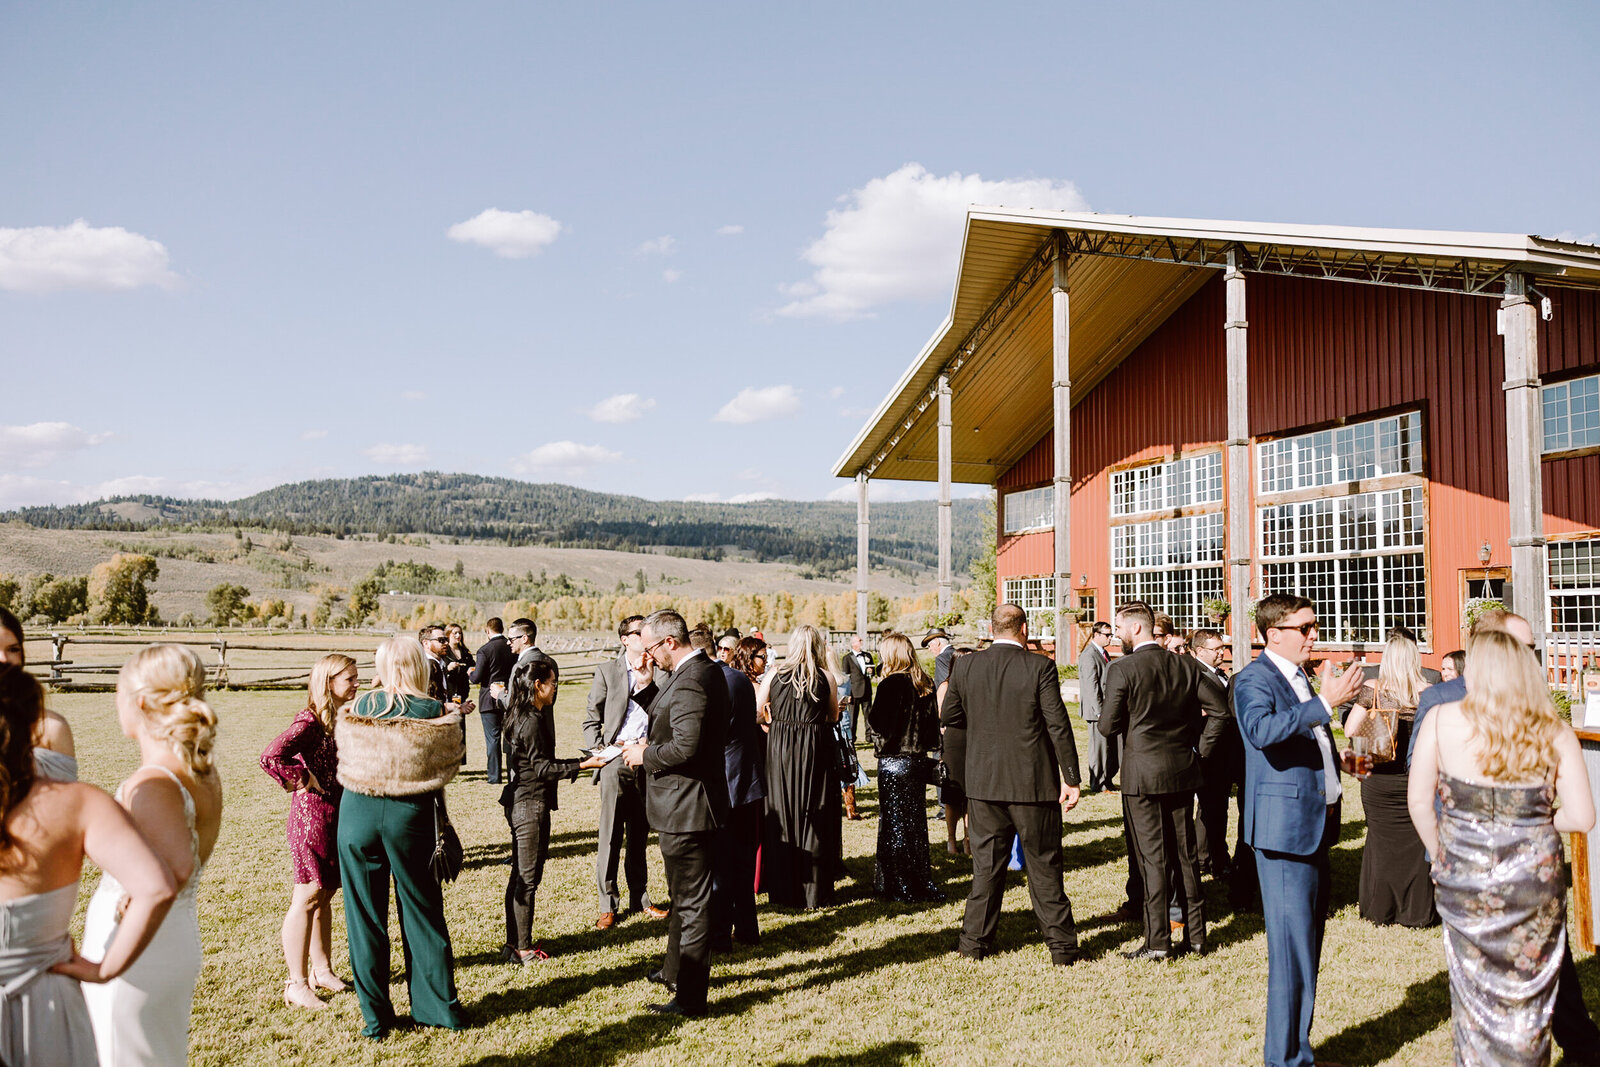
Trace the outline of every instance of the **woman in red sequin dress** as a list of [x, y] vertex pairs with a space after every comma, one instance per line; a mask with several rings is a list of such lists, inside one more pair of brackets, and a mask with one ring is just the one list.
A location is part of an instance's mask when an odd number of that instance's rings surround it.
[[311, 670], [308, 703], [291, 725], [270, 744], [259, 760], [263, 769], [292, 793], [287, 823], [287, 835], [294, 871], [293, 899], [282, 925], [282, 941], [289, 974], [283, 995], [286, 1005], [315, 1009], [324, 1006], [314, 990], [344, 991], [350, 987], [335, 975], [330, 959], [332, 896], [340, 886], [336, 847], [336, 827], [341, 786], [338, 782], [334, 724], [338, 711], [357, 695], [358, 675], [356, 661], [342, 654], [327, 654]]

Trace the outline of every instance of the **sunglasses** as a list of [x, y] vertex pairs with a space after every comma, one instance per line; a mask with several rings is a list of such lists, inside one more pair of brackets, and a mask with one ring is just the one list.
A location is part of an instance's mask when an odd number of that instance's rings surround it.
[[631, 629], [624, 632], [623, 637], [631, 636], [642, 636], [642, 629]]
[[1269, 626], [1268, 629], [1291, 630], [1298, 631], [1303, 636], [1308, 636], [1319, 633], [1319, 624], [1315, 621], [1297, 625], [1283, 625]]

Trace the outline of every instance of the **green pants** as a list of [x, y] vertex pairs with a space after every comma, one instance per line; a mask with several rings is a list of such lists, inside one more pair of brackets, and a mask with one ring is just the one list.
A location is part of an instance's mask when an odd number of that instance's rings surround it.
[[365, 1023], [364, 1035], [381, 1038], [396, 1022], [390, 992], [391, 946], [388, 933], [389, 878], [393, 877], [398, 905], [413, 1020], [418, 1024], [462, 1030], [467, 1025], [453, 979], [453, 953], [443, 911], [442, 891], [428, 867], [434, 847], [433, 793], [412, 797], [373, 797], [346, 790], [340, 804], [337, 849], [344, 890], [348, 945], [354, 981]]

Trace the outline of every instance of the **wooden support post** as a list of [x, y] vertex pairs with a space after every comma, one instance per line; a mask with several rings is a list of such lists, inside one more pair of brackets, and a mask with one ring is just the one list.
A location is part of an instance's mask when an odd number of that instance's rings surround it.
[[1072, 571], [1070, 545], [1071, 493], [1070, 442], [1071, 387], [1069, 357], [1069, 322], [1068, 257], [1058, 248], [1053, 266], [1052, 317], [1054, 496], [1053, 509], [1055, 632], [1056, 657], [1058, 662], [1070, 662], [1073, 652], [1068, 611]]
[[869, 542], [868, 479], [865, 472], [857, 473], [857, 497], [858, 509], [857, 532], [857, 584], [856, 631], [865, 642], [868, 622], [868, 564]]
[[1248, 397], [1248, 360], [1245, 273], [1239, 268], [1235, 252], [1229, 252], [1225, 281], [1225, 324], [1227, 419], [1226, 469], [1227, 473], [1226, 536], [1233, 671], [1237, 671], [1251, 661], [1252, 625], [1248, 616], [1251, 599], [1252, 560], [1251, 556], [1252, 528], [1250, 451]]
[[217, 675], [215, 684], [217, 688], [226, 688], [228, 684], [227, 643], [226, 639], [219, 638], [213, 645], [218, 651]]
[[1509, 524], [1515, 611], [1527, 619], [1542, 659], [1548, 630], [1548, 602], [1543, 525], [1541, 456], [1543, 436], [1536, 305], [1529, 299], [1526, 276], [1514, 273], [1506, 277], [1505, 293], [1499, 312], [1499, 329], [1504, 345], [1504, 389], [1507, 407], [1506, 439], [1509, 479]]
[[938, 382], [938, 465], [939, 493], [937, 537], [938, 565], [938, 609], [942, 614], [951, 611], [953, 599], [952, 553], [952, 500], [951, 491], [952, 449], [951, 392], [947, 375], [940, 375]]
[[64, 661], [63, 651], [70, 640], [69, 636], [52, 631], [51, 640], [53, 650], [50, 682], [54, 684], [65, 680], [61, 667]]

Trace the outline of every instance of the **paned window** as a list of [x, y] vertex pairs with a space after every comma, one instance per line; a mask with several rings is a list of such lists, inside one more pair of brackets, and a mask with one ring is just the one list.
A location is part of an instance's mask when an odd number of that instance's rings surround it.
[[1008, 535], [1029, 531], [1053, 528], [1054, 521], [1054, 486], [1043, 487], [1004, 494], [1003, 502], [1004, 522], [1004, 533]]
[[1134, 598], [1148, 602], [1154, 611], [1171, 614], [1176, 628], [1187, 631], [1202, 625], [1204, 601], [1224, 597], [1223, 573], [1225, 516], [1221, 511], [1112, 526], [1112, 562], [1114, 599], [1117, 604]]
[[[1380, 642], [1394, 625], [1406, 625], [1426, 644], [1429, 640], [1426, 568], [1426, 510], [1422, 474], [1420, 415], [1409, 413], [1263, 443], [1257, 448], [1261, 496], [1290, 498], [1264, 502], [1257, 510], [1264, 594], [1302, 595], [1314, 602], [1321, 624], [1321, 640], [1335, 643]], [[1344, 495], [1329, 495], [1329, 489], [1351, 482], [1407, 474], [1415, 484]]]
[[1149, 464], [1113, 472], [1111, 478], [1111, 509], [1114, 516], [1134, 515], [1222, 502], [1222, 458], [1220, 452], [1210, 452], [1169, 462]]
[[1588, 377], [1545, 386], [1542, 390], [1543, 414], [1543, 451], [1550, 452], [1600, 445], [1600, 377]]
[[1028, 634], [1035, 638], [1053, 638], [1055, 633], [1055, 579], [1052, 575], [1006, 578], [1002, 584], [1002, 601], [1016, 604], [1026, 612], [1028, 620]]
[[1574, 541], [1552, 541], [1547, 544], [1547, 561], [1552, 631], [1564, 633], [1600, 633], [1600, 539]]

